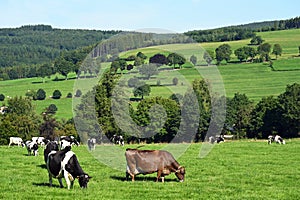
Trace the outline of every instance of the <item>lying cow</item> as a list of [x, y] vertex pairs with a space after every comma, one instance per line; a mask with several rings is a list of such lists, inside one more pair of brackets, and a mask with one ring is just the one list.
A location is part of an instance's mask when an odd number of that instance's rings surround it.
[[24, 147], [25, 145], [22, 139], [23, 138], [17, 137], [10, 137], [10, 141], [8, 146], [10, 147], [10, 146], [14, 144], [17, 145], [19, 146], [17, 147], [21, 146]]
[[269, 135], [268, 138], [268, 144], [272, 144], [270, 143], [275, 142], [279, 144], [285, 144], [285, 140], [282, 140], [284, 139], [280, 136], [278, 135], [272, 136], [274, 135]]
[[46, 164], [47, 162], [49, 153], [52, 151], [57, 151], [59, 150], [59, 146], [57, 142], [55, 141], [50, 141], [50, 143], [49, 141], [45, 147], [44, 152], [44, 160]]
[[49, 183], [51, 187], [52, 185], [52, 178], [57, 178], [59, 182], [61, 188], [63, 187], [62, 180], [63, 176], [65, 178], [67, 185], [68, 189], [72, 188], [76, 177], [79, 181], [79, 184], [81, 188], [87, 188], [87, 185], [91, 177], [83, 171], [80, 165], [74, 152], [70, 151], [72, 147], [68, 146], [63, 149], [64, 150], [58, 151], [53, 151], [48, 154], [47, 166], [49, 177]]
[[95, 150], [96, 140], [95, 138], [91, 138], [87, 140], [88, 147], [90, 151], [93, 150]]
[[74, 136], [61, 136], [60, 141], [60, 146], [61, 150], [68, 146], [72, 146], [74, 144], [77, 146], [79, 146], [79, 142], [76, 140]]
[[225, 142], [224, 138], [221, 136], [213, 137], [215, 136], [211, 136], [209, 137], [209, 141], [212, 145], [214, 143], [218, 143]]
[[126, 149], [125, 155], [127, 163], [126, 178], [127, 180], [130, 175], [133, 182], [136, 175], [141, 174], [146, 175], [144, 174], [149, 174], [157, 172], [157, 177], [156, 181], [159, 181], [160, 177], [162, 180], [164, 183], [164, 176], [169, 174], [173, 171], [181, 183], [184, 181], [185, 172], [185, 168], [179, 165], [179, 164], [169, 152], [160, 150], [146, 150], [130, 149]]
[[28, 153], [29, 157], [31, 155], [37, 156], [38, 154], [38, 144], [36, 142], [30, 141], [26, 141], [25, 143]]

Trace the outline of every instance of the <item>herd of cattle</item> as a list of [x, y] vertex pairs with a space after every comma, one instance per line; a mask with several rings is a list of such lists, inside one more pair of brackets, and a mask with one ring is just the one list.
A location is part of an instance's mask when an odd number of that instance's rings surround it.
[[[51, 141], [42, 137], [33, 137], [31, 141], [27, 141], [24, 143], [20, 137], [10, 137], [9, 146], [16, 145], [26, 147], [29, 155], [37, 156], [38, 154], [39, 146], [43, 147], [44, 151], [44, 160], [47, 167], [49, 178], [49, 185], [52, 186], [52, 178], [57, 178], [61, 187], [63, 187], [62, 178], [66, 179], [67, 187], [68, 189], [72, 188], [75, 179], [78, 179], [81, 188], [86, 188], [90, 178], [92, 177], [83, 171], [74, 152], [70, 150], [73, 144], [79, 146], [79, 142], [72, 136], [61, 136], [58, 141]], [[185, 168], [178, 163], [172, 155], [172, 154], [166, 151], [158, 150], [143, 150], [127, 148], [125, 154], [127, 164], [126, 173], [126, 181], [130, 176], [132, 181], [134, 181], [137, 174], [149, 174], [157, 172], [156, 181], [160, 180], [164, 183], [164, 177], [172, 172], [176, 175], [180, 182], [184, 182], [185, 172]], [[283, 138], [278, 135], [268, 137], [268, 144], [275, 142], [279, 144], [285, 144]], [[213, 136], [208, 138], [210, 143], [218, 143], [225, 142], [224, 136]], [[89, 150], [95, 150], [96, 144], [96, 138], [89, 138], [87, 142]], [[123, 137], [117, 136], [114, 135], [112, 140], [115, 144], [124, 145]]]

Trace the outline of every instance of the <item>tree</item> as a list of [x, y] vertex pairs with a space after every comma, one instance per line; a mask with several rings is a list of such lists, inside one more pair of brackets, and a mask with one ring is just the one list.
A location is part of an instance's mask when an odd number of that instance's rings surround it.
[[208, 50], [206, 51], [205, 51], [203, 55], [203, 58], [207, 63], [209, 66], [213, 60], [214, 56], [214, 51]]
[[274, 132], [278, 133], [278, 129], [277, 126], [280, 122], [281, 121], [280, 116], [278, 110], [278, 100], [272, 96], [268, 96], [270, 97], [265, 97], [260, 100], [256, 105], [252, 111], [250, 115], [250, 119], [249, 128], [247, 135], [248, 138], [265, 138], [265, 139], [270, 135], [274, 134]]
[[148, 58], [147, 57], [144, 53], [140, 52], [138, 52], [136, 56], [144, 60]]
[[38, 89], [37, 93], [36, 94], [36, 100], [44, 100], [46, 97], [46, 92], [42, 89]]
[[54, 64], [55, 69], [56, 67], [57, 72], [58, 72], [63, 75], [67, 79], [68, 74], [74, 70], [74, 64], [72, 62], [68, 61], [63, 58], [59, 58], [58, 60], [57, 58]]
[[241, 62], [244, 60], [246, 60], [248, 56], [247, 56], [244, 48], [242, 47], [240, 48], [239, 48], [234, 51], [234, 53], [240, 61]]
[[270, 58], [269, 54], [271, 50], [271, 45], [268, 43], [264, 43], [260, 45], [259, 45], [257, 50], [263, 61], [269, 61]]
[[256, 35], [252, 37], [251, 42], [250, 40], [251, 45], [259, 45], [263, 43], [264, 41], [261, 36], [258, 36]]
[[54, 99], [60, 99], [60, 98], [62, 95], [60, 91], [61, 90], [54, 90], [52, 97]]
[[56, 105], [54, 104], [50, 104], [46, 109], [46, 113], [49, 114], [55, 114], [57, 110], [58, 110]]
[[143, 65], [139, 67], [138, 66], [138, 70], [141, 75], [145, 75], [147, 79], [150, 79], [151, 76], [156, 75], [159, 73], [156, 65], [154, 64], [145, 64]]
[[75, 97], [80, 97], [82, 94], [81, 90], [77, 89], [75, 95]]
[[177, 85], [178, 83], [178, 79], [179, 78], [175, 77], [172, 79], [173, 85]]
[[4, 94], [0, 94], [0, 101], [4, 101], [5, 97], [5, 95]]
[[168, 64], [168, 60], [166, 56], [162, 54], [158, 53], [159, 54], [156, 54], [153, 56], [149, 58], [149, 63], [155, 64], [159, 66]]
[[5, 129], [11, 133], [12, 134], [16, 133], [15, 137], [16, 136], [20, 137], [24, 139], [31, 139], [31, 135], [32, 136], [37, 133], [40, 120], [39, 116], [37, 116], [36, 112], [35, 107], [30, 99], [21, 97], [16, 97], [9, 99], [7, 103], [7, 110], [5, 116], [5, 122], [6, 123], [2, 122], [1, 126], [5, 127], [9, 127], [10, 130]]
[[56, 135], [55, 134], [55, 130], [59, 125], [59, 124], [54, 117], [50, 114], [45, 113], [43, 116], [43, 121], [40, 125], [39, 127], [39, 131], [40, 135], [46, 138], [49, 138], [50, 140], [54, 140]]
[[300, 46], [298, 46], [299, 55], [300, 57]]
[[37, 71], [37, 75], [40, 77], [42, 77], [44, 83], [45, 80], [43, 79], [46, 77], [51, 77], [49, 76], [53, 74], [53, 72], [52, 68], [50, 64], [44, 64], [40, 66]]
[[190, 62], [195, 66], [197, 63], [197, 57], [194, 55], [193, 54], [190, 58]]
[[281, 122], [280, 120], [281, 128], [280, 126], [279, 131], [283, 136], [284, 137], [297, 137], [299, 136], [300, 128], [300, 84], [296, 83], [295, 83], [291, 85], [287, 85], [286, 90], [286, 91], [278, 96], [279, 105], [280, 105], [279, 109], [279, 113], [281, 113]]
[[116, 73], [120, 67], [120, 63], [119, 60], [114, 60], [111, 64], [111, 69], [110, 67], [111, 72]]
[[223, 44], [221, 45], [215, 50], [216, 54], [217, 65], [218, 64], [222, 63], [220, 62], [224, 60], [228, 63], [230, 59], [230, 55], [232, 54], [232, 51], [230, 45], [226, 44]]
[[245, 46], [246, 47], [242, 47], [235, 50], [234, 52], [237, 57], [240, 61], [241, 63], [243, 60], [247, 60], [250, 56], [252, 62], [253, 60], [253, 59], [256, 55], [256, 51], [255, 49], [251, 47]]
[[150, 85], [146, 84], [142, 84], [142, 85], [136, 87], [133, 92], [135, 97], [140, 96], [141, 96], [143, 100], [144, 96], [148, 96], [150, 94], [151, 90], [151, 89]]
[[180, 69], [181, 67], [186, 61], [186, 59], [182, 56], [176, 53], [170, 53], [167, 58], [169, 65], [173, 65], [173, 68], [175, 68], [175, 65], [178, 65]]
[[235, 93], [233, 98], [229, 98], [227, 101], [226, 118], [226, 123], [230, 126], [235, 128], [237, 136], [240, 137], [244, 137], [246, 136], [246, 132], [248, 128], [250, 120], [250, 114], [252, 110], [253, 104], [253, 102], [249, 100], [247, 96], [244, 94]]
[[277, 56], [281, 56], [282, 52], [282, 46], [281, 48], [280, 44], [274, 44], [273, 49], [273, 50], [272, 54], [276, 55], [276, 59], [279, 57]]

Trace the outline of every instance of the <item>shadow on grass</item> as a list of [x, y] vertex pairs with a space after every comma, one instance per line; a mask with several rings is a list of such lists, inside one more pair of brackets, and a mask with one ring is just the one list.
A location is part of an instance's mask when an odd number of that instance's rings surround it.
[[[33, 186], [42, 187], [50, 187], [49, 183], [32, 183]], [[52, 187], [55, 188], [60, 188], [60, 185], [58, 184], [59, 185], [53, 184], [52, 183]]]
[[[151, 182], [156, 182], [156, 177], [139, 176], [138, 176], [136, 177], [135, 178], [135, 182], [139, 181], [140, 182], [148, 181]], [[129, 177], [127, 181], [125, 176], [110, 176], [110, 178], [111, 178], [118, 181], [126, 181], [131, 182], [131, 178]], [[175, 178], [171, 178], [165, 177], [165, 182], [177, 182], [179, 181]], [[161, 182], [161, 180], [158, 181]]]
[[37, 167], [44, 169], [48, 169], [47, 168], [46, 164], [39, 164], [41, 165], [37, 165]]

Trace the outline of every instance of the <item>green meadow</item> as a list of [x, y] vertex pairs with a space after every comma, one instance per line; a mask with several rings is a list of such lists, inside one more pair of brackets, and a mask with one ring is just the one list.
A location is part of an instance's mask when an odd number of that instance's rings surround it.
[[[77, 179], [72, 190], [67, 190], [65, 181], [63, 181], [65, 188], [59, 188], [59, 182], [54, 178], [52, 189], [48, 184], [48, 174], [43, 159], [43, 151], [40, 147], [40, 155], [36, 157], [27, 155], [27, 150], [24, 148], [0, 146], [0, 152], [2, 156], [0, 162], [0, 199], [146, 199], [244, 199], [271, 199], [299, 199], [300, 193], [298, 186], [300, 177], [299, 150], [300, 140], [295, 139], [286, 141], [287, 145], [272, 144], [268, 146], [267, 141], [244, 140], [238, 141], [229, 141], [215, 145], [207, 156], [199, 159], [202, 143], [192, 144], [177, 160], [186, 170], [185, 181], [181, 184], [173, 173], [165, 177], [165, 183], [155, 182], [155, 174], [145, 175], [138, 175], [135, 182], [125, 181], [125, 173], [126, 165], [125, 156], [120, 159], [111, 155], [110, 160], [120, 164], [122, 170], [117, 170], [100, 162], [95, 157], [104, 155], [102, 149], [106, 148], [110, 149], [115, 148], [124, 155], [126, 148], [135, 146], [118, 147], [114, 146], [97, 146], [94, 157], [87, 149], [84, 145], [71, 148], [76, 154], [83, 170], [93, 177], [90, 181], [87, 189], [80, 189]], [[164, 144], [145, 145], [142, 149], [161, 149]]]
[[[214, 50], [223, 43], [179, 44], [175, 44], [156, 46], [139, 49], [124, 52], [119, 56], [124, 57], [135, 54], [140, 51], [149, 57], [157, 53], [177, 52], [185, 56], [188, 61], [191, 55], [197, 56], [198, 62], [196, 68], [192, 67], [189, 62], [183, 66], [183, 69], [177, 70], [167, 70], [169, 69], [160, 70], [159, 74], [145, 81], [152, 86], [150, 96], [157, 96], [168, 97], [173, 93], [184, 93], [188, 84], [196, 79], [205, 78], [200, 75], [201, 72], [220, 74], [217, 81], [222, 85], [223, 82], [227, 97], [232, 97], [237, 92], [246, 94], [252, 101], [257, 102], [263, 97], [272, 95], [275, 96], [283, 92], [288, 84], [299, 83], [300, 71], [300, 60], [298, 47], [300, 44], [300, 29], [257, 33], [267, 42], [271, 44], [279, 43], [283, 49], [282, 55], [275, 61], [275, 55], [271, 55], [274, 71], [270, 68], [268, 63], [239, 63], [232, 53], [232, 59], [233, 63], [224, 64], [217, 67], [217, 72], [212, 66], [206, 66], [202, 58], [204, 50]], [[82, 82], [81, 86], [88, 88], [97, 82], [96, 78], [91, 80], [81, 78], [74, 86], [75, 80], [71, 75], [69, 80], [53, 81], [54, 77], [47, 79], [43, 82], [41, 78], [22, 79], [6, 81], [0, 81], [0, 93], [10, 97], [19, 96], [24, 96], [28, 90], [37, 90], [41, 88], [46, 91], [47, 98], [43, 101], [34, 101], [38, 113], [42, 113], [44, 109], [51, 104], [55, 104], [58, 109], [56, 118], [72, 118], [72, 98], [65, 98], [69, 92], [73, 94], [77, 86], [78, 82]], [[238, 41], [227, 42], [231, 47], [233, 51], [238, 48], [246, 45], [250, 43], [250, 39]], [[62, 93], [61, 99], [55, 100], [50, 97], [55, 89], [59, 89]], [[130, 72], [124, 72], [124, 76], [131, 77], [138, 76], [136, 68]], [[172, 85], [172, 81], [175, 77], [179, 79], [178, 85]], [[106, 62], [101, 68], [109, 66]]]

